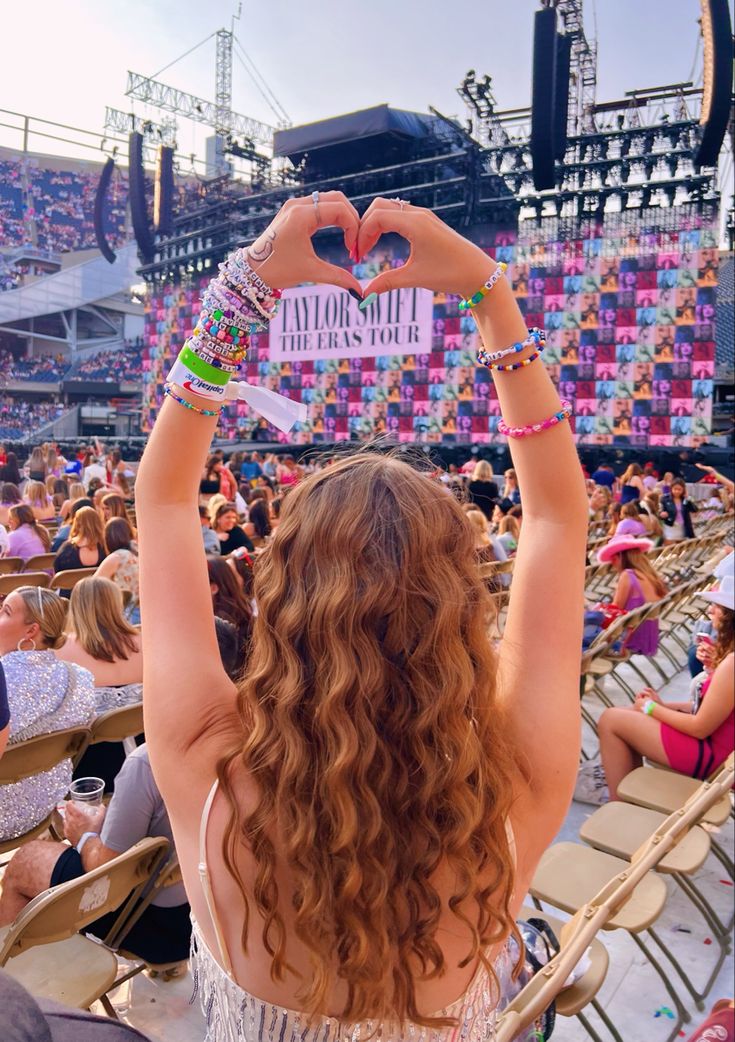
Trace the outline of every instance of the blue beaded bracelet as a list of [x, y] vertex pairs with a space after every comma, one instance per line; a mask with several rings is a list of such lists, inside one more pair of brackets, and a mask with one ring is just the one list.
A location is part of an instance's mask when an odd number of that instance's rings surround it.
[[520, 352], [526, 348], [534, 346], [539, 350], [542, 350], [546, 342], [545, 332], [539, 328], [534, 328], [529, 331], [529, 336], [524, 341], [515, 343], [509, 347], [497, 352], [488, 352], [483, 349], [478, 350], [477, 355], [477, 359], [479, 363], [488, 367], [494, 367], [494, 363], [507, 356]]
[[196, 406], [174, 392], [170, 384], [164, 385], [164, 395], [170, 398], [179, 404], [190, 410], [207, 417], [216, 417], [220, 415], [221, 409], [211, 410], [201, 408]]

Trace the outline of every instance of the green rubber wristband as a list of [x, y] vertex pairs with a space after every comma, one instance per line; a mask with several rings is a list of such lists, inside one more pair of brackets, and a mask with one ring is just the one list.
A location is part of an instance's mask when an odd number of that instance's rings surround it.
[[178, 358], [189, 370], [202, 379], [218, 386], [225, 386], [229, 383], [232, 374], [223, 371], [210, 365], [188, 347], [185, 346], [181, 351]]

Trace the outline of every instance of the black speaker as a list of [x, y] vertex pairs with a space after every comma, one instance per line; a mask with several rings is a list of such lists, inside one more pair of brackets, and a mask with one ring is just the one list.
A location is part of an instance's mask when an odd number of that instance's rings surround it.
[[571, 50], [572, 42], [570, 35], [557, 33], [555, 55], [556, 63], [554, 79], [554, 156], [556, 160], [563, 161], [566, 150], [569, 106]]
[[149, 223], [145, 194], [145, 180], [142, 155], [143, 141], [142, 135], [137, 132], [131, 132], [129, 136], [129, 195], [133, 228], [136, 240], [142, 258], [145, 262], [152, 260], [154, 253], [154, 243]]
[[530, 145], [534, 185], [537, 191], [554, 188], [555, 184], [554, 169], [555, 152], [554, 141], [555, 119], [554, 113], [557, 24], [557, 17], [555, 8], [545, 8], [536, 12], [534, 22], [532, 104]]
[[107, 241], [104, 229], [104, 210], [109, 186], [115, 166], [113, 158], [109, 156], [102, 170], [96, 192], [94, 204], [94, 230], [99, 250], [107, 261], [112, 265], [116, 259], [116, 254], [112, 249]]
[[159, 149], [156, 177], [154, 188], [154, 222], [156, 230], [160, 234], [169, 235], [173, 230], [173, 207], [174, 185], [173, 163], [174, 151], [171, 147], [162, 145]]
[[704, 44], [704, 89], [700, 124], [705, 128], [695, 159], [696, 168], [716, 165], [726, 132], [730, 115], [732, 80], [731, 68], [732, 58], [732, 28], [728, 0], [700, 0], [702, 15], [701, 25]]

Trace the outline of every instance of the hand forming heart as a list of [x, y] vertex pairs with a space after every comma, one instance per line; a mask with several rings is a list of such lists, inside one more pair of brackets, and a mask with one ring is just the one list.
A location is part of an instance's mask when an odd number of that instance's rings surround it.
[[[468, 296], [481, 286], [494, 267], [494, 262], [477, 246], [455, 232], [430, 211], [393, 199], [376, 198], [361, 219], [356, 209], [342, 192], [326, 192], [310, 197], [294, 198], [286, 202], [267, 229], [247, 250], [249, 262], [272, 287], [287, 288], [305, 282], [325, 283], [340, 286], [360, 298], [373, 292], [380, 293], [399, 288], [418, 287]], [[317, 229], [335, 226], [343, 228], [345, 245], [353, 262], [357, 262], [374, 248], [382, 234], [395, 233], [408, 240], [411, 248], [406, 264], [377, 275], [363, 288], [350, 271], [322, 260], [315, 252], [311, 240]]]

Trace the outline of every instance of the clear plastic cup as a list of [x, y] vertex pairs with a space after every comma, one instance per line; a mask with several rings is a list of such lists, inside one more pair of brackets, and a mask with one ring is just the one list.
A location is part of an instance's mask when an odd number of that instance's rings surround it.
[[72, 781], [69, 792], [71, 800], [80, 807], [80, 809], [97, 807], [102, 805], [105, 786], [104, 780], [96, 777], [86, 777]]

